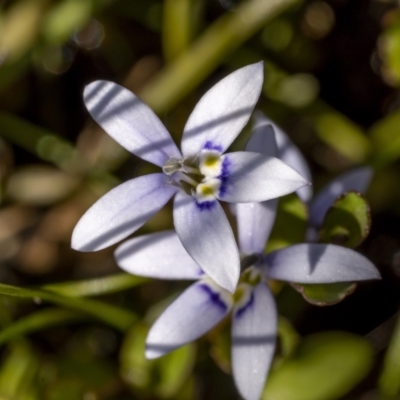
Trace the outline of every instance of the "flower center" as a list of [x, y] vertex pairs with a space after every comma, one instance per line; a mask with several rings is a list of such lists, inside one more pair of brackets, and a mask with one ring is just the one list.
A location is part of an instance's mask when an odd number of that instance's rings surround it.
[[197, 156], [192, 158], [177, 159], [172, 157], [167, 160], [162, 169], [165, 174], [172, 177], [171, 184], [178, 186], [187, 193], [195, 197], [198, 204], [213, 202], [218, 194], [224, 193], [227, 176], [226, 171], [226, 166], [228, 159], [224, 157], [215, 149], [203, 148]]
[[262, 274], [260, 270], [258, 268], [254, 267], [250, 267], [243, 272], [240, 277], [240, 283], [241, 283], [252, 286], [253, 287], [255, 286], [263, 280]]

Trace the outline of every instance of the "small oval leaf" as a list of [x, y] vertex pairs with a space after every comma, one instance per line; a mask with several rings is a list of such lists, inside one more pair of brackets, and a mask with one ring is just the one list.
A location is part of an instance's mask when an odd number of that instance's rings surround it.
[[357, 286], [357, 283], [338, 282], [340, 283], [326, 284], [302, 285], [293, 283], [292, 285], [298, 292], [302, 294], [303, 298], [308, 302], [314, 305], [321, 306], [325, 306], [337, 304], [349, 295], [353, 293]]
[[320, 238], [321, 242], [342, 245], [347, 247], [354, 248], [361, 244], [364, 239], [368, 236], [371, 224], [370, 209], [368, 202], [357, 192], [350, 191], [339, 197], [333, 204], [326, 214], [320, 234]]
[[362, 337], [343, 332], [324, 332], [306, 337], [299, 347], [295, 357], [286, 360], [277, 368], [272, 371], [267, 382], [262, 398], [264, 400], [334, 400], [340, 398], [358, 384], [367, 374], [372, 366], [373, 358], [373, 351], [368, 341]]

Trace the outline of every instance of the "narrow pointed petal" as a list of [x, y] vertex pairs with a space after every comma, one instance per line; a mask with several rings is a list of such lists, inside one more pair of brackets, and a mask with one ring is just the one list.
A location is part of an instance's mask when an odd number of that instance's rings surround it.
[[351, 282], [365, 280], [380, 279], [380, 274], [374, 265], [366, 258], [360, 254], [350, 249], [336, 245], [314, 244], [297, 244], [299, 245], [290, 246], [266, 255], [264, 260], [267, 268], [267, 274], [269, 278], [291, 282], [310, 284], [320, 283]]
[[[255, 116], [255, 129], [263, 128], [274, 133], [278, 149], [278, 154], [274, 156], [277, 157], [301, 174], [307, 181], [312, 182], [312, 176], [308, 164], [300, 151], [283, 130], [271, 120], [262, 113], [258, 111]], [[312, 196], [312, 190], [311, 186], [305, 186], [296, 191], [300, 198], [302, 200], [306, 202], [310, 200]]]
[[116, 187], [102, 197], [85, 213], [76, 226], [73, 232], [72, 239], [72, 247], [77, 250], [84, 251], [96, 251], [112, 245], [128, 236], [139, 228], [165, 205], [172, 196], [178, 190], [167, 183], [167, 178], [163, 173], [158, 173], [139, 177], [124, 183]]
[[245, 151], [260, 153], [266, 156], [273, 157], [278, 157], [278, 150], [276, 138], [274, 131], [269, 124], [264, 124], [254, 127], [252, 133], [245, 147]]
[[256, 400], [260, 399], [265, 382], [273, 357], [276, 343], [277, 325], [277, 313], [274, 298], [269, 289], [263, 282], [254, 288], [246, 304], [240, 304], [236, 305], [233, 312], [232, 325], [232, 366], [234, 379], [237, 387], [242, 397], [246, 400]]
[[185, 157], [194, 156], [203, 148], [213, 149], [222, 153], [226, 150], [244, 127], [253, 111], [261, 92], [263, 80], [263, 63], [259, 62], [240, 69], [232, 73], [212, 87], [200, 100], [197, 104], [189, 118], [185, 127], [181, 145], [183, 153]]
[[231, 292], [235, 290], [240, 272], [240, 263], [238, 250], [233, 233], [226, 216], [221, 206], [217, 200], [198, 204], [194, 198], [179, 192], [174, 201], [174, 209], [173, 213], [175, 229], [185, 249], [207, 275], [208, 275], [219, 285]]
[[157, 358], [177, 348], [198, 338], [211, 329], [226, 316], [231, 309], [232, 305], [232, 296], [226, 291], [215, 284], [207, 280], [202, 280], [192, 285], [168, 307], [151, 328], [146, 340], [146, 357], [149, 359]]
[[222, 183], [218, 193], [218, 198], [224, 201], [237, 203], [258, 202], [273, 199], [293, 192], [301, 187], [309, 184], [300, 174], [277, 158], [272, 157], [268, 157], [258, 153], [248, 152], [234, 152], [222, 156], [223, 174], [221, 178]]
[[180, 240], [175, 231], [166, 231], [133, 238], [125, 242], [116, 249], [115, 256], [118, 265], [127, 272], [136, 275], [164, 279], [197, 279], [204, 274], [200, 268], [188, 254], [181, 244]]
[[369, 185], [373, 175], [373, 170], [368, 167], [363, 167], [351, 171], [341, 175], [332, 181], [320, 191], [311, 204], [310, 209], [310, 222], [315, 227], [319, 227], [323, 222], [326, 213], [338, 196], [349, 191], [357, 191], [364, 195]]
[[241, 253], [246, 254], [263, 253], [275, 220], [278, 201], [278, 199], [273, 199], [268, 201], [259, 203], [243, 203], [233, 204], [235, 208], [238, 230], [239, 249]]
[[168, 132], [162, 123], [152, 110], [130, 91], [119, 85], [112, 82], [104, 81], [96, 81], [86, 86], [84, 93], [84, 98], [87, 109], [95, 120], [112, 138], [129, 151], [139, 157], [154, 164], [162, 167], [169, 157], [182, 158], [181, 154]]

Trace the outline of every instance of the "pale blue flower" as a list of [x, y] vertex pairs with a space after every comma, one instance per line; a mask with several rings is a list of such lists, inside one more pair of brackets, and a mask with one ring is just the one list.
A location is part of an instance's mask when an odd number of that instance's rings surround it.
[[[277, 330], [277, 312], [274, 298], [267, 284], [267, 278], [306, 284], [317, 284], [340, 282], [351, 282], [370, 279], [379, 279], [379, 273], [369, 260], [352, 250], [335, 245], [315, 244], [299, 244], [265, 255], [264, 250], [275, 215], [275, 208], [271, 201], [261, 203], [235, 204], [238, 226], [239, 246], [241, 253], [241, 266], [243, 271], [234, 295], [211, 280], [185, 250], [175, 232], [169, 231], [134, 238], [122, 244], [117, 250], [115, 255], [118, 265], [127, 272], [143, 276], [167, 279], [192, 279], [196, 281], [173, 302], [162, 314], [150, 329], [146, 342], [146, 357], [155, 358], [163, 355], [186, 343], [193, 341], [211, 329], [230, 313], [232, 313], [232, 371], [237, 388], [245, 400], [259, 400], [274, 355]], [[262, 128], [256, 130], [246, 149], [256, 146], [258, 150], [270, 154], [276, 146], [270, 146], [271, 140], [269, 131]]]
[[94, 204], [79, 221], [73, 233], [72, 248], [83, 251], [93, 251], [107, 247], [123, 239], [138, 229], [155, 214], [175, 195], [173, 216], [176, 231], [185, 249], [198, 264], [221, 286], [232, 292], [235, 290], [240, 271], [239, 254], [229, 222], [218, 200], [222, 200], [230, 203], [263, 201], [290, 193], [307, 184], [304, 178], [277, 158], [263, 156], [256, 152], [244, 152], [224, 153], [247, 122], [260, 95], [263, 79], [263, 63], [257, 63], [237, 70], [219, 82], [202, 97], [191, 114], [184, 129], [180, 151], [161, 122], [148, 106], [128, 90], [112, 82], [96, 81], [85, 88], [84, 96], [86, 105], [93, 118], [104, 128], [106, 132], [132, 153], [162, 168], [162, 172], [139, 177], [126, 182], [113, 189]]

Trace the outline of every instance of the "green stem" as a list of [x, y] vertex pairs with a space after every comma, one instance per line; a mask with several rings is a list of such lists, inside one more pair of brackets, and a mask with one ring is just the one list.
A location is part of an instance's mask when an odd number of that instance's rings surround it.
[[126, 290], [139, 285], [148, 281], [148, 279], [146, 278], [139, 277], [124, 273], [121, 273], [110, 276], [91, 279], [75, 282], [64, 282], [55, 284], [51, 284], [43, 286], [42, 289], [56, 293], [63, 296], [71, 297], [94, 296], [99, 296]]
[[48, 308], [50, 309], [41, 310], [22, 318], [3, 329], [0, 333], [0, 346], [18, 337], [56, 325], [64, 325], [81, 321], [87, 319], [87, 315], [74, 311], [57, 308]]
[[4, 284], [0, 284], [0, 294], [21, 298], [31, 299], [39, 303], [43, 301], [55, 304], [70, 309], [85, 313], [95, 317], [99, 320], [104, 322], [124, 332], [130, 328], [137, 320], [137, 316], [130, 311], [102, 302], [89, 299], [79, 299], [67, 297], [63, 297], [54, 293], [43, 290], [35, 289], [27, 289]]

